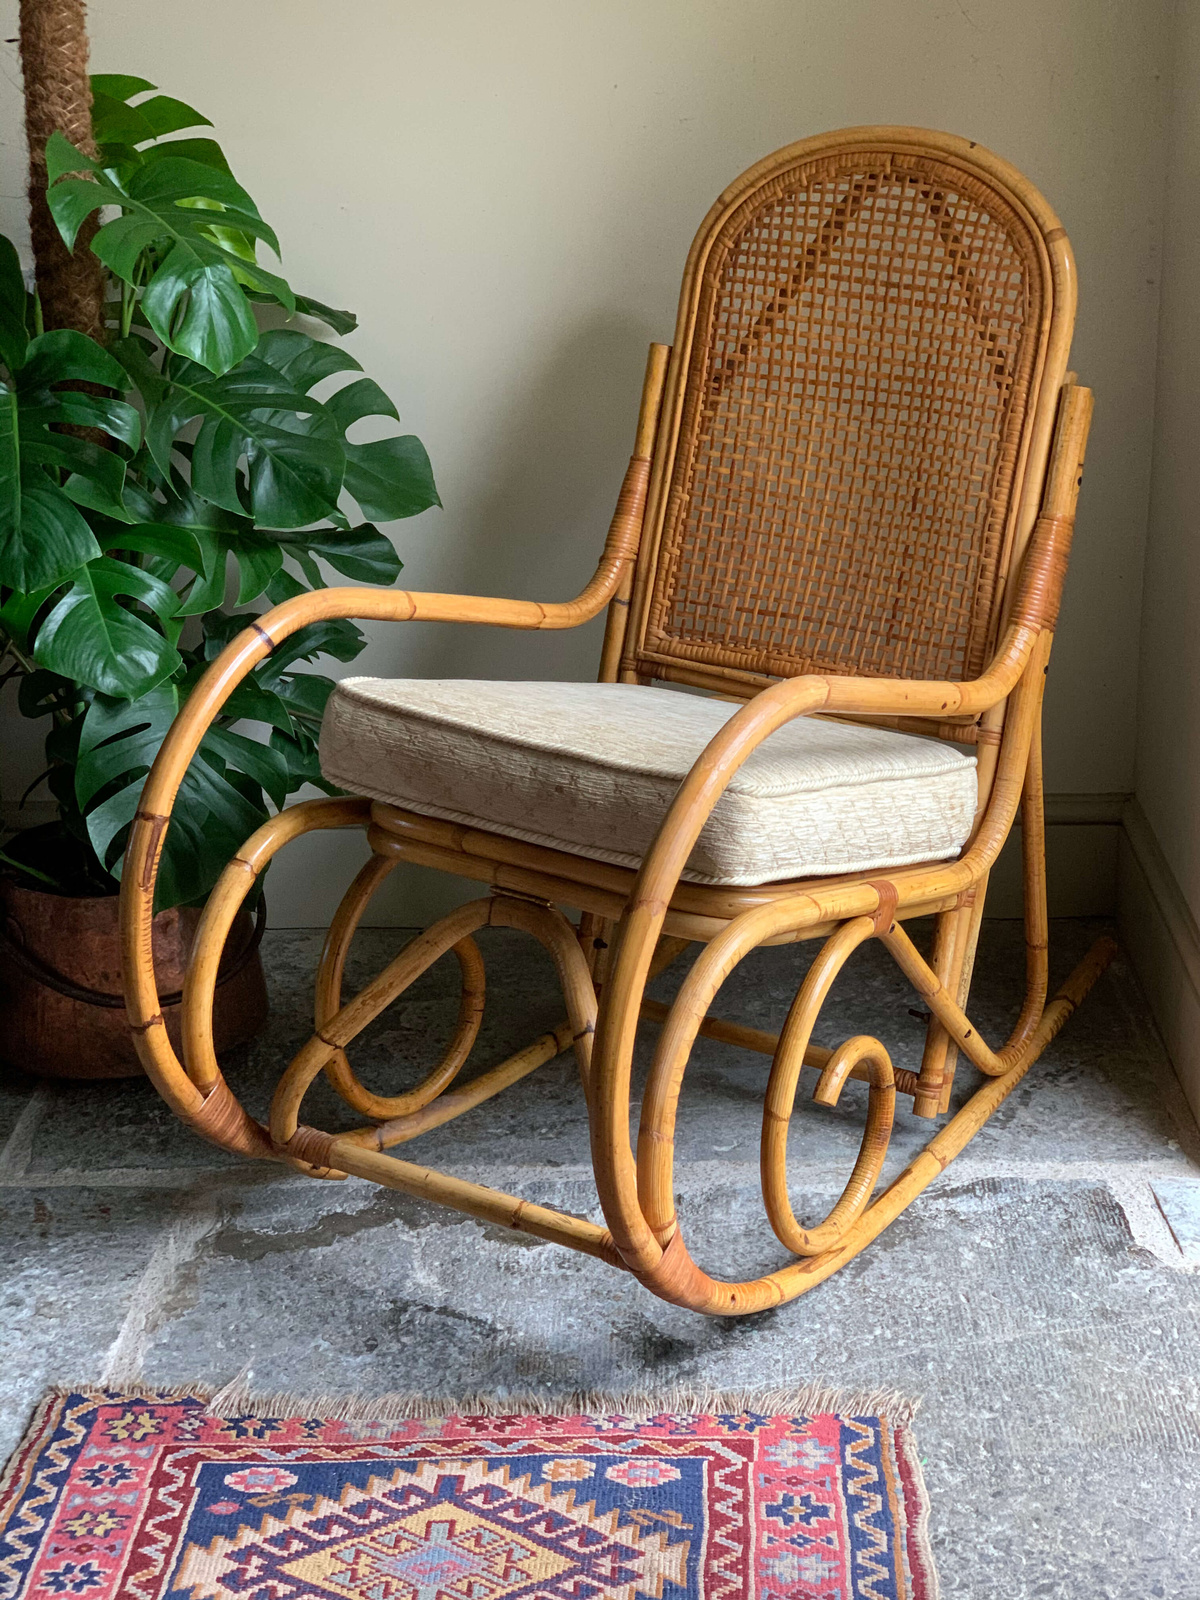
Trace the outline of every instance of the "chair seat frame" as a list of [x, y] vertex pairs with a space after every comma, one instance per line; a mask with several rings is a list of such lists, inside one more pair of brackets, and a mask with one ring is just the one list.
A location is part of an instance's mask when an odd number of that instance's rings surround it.
[[[127, 1011], [145, 1069], [177, 1116], [209, 1141], [250, 1157], [284, 1162], [314, 1178], [357, 1176], [586, 1253], [630, 1272], [661, 1298], [707, 1314], [744, 1315], [797, 1297], [853, 1258], [939, 1175], [1027, 1074], [1114, 953], [1102, 939], [1049, 1001], [1040, 714], [1093, 403], [1066, 368], [1075, 290], [1069, 247], [1046, 203], [1009, 166], [960, 140], [919, 130], [856, 129], [791, 147], [791, 154], [884, 140], [990, 165], [1040, 215], [1059, 303], [1044, 362], [1001, 627], [982, 674], [961, 683], [809, 672], [776, 680], [651, 659], [637, 650], [638, 583], [678, 415], [687, 351], [652, 345], [631, 461], [597, 572], [575, 601], [557, 603], [338, 587], [287, 600], [231, 641], [189, 696], [150, 771], [126, 849], [121, 908]], [[638, 872], [354, 797], [303, 801], [261, 826], [227, 866], [206, 904], [183, 990], [181, 1061], [170, 1043], [157, 996], [151, 941], [155, 878], [174, 797], [205, 732], [239, 683], [289, 635], [318, 620], [447, 621], [538, 631], [577, 627], [608, 608], [600, 681], [679, 680], [744, 699], [685, 778]], [[761, 742], [797, 716], [864, 720], [975, 744], [981, 801], [971, 837], [958, 859], [878, 872], [733, 889], [680, 881], [700, 831], [732, 777]], [[245, 1112], [223, 1077], [213, 1048], [212, 1007], [221, 954], [237, 911], [274, 854], [303, 833], [362, 828], [372, 851], [332, 920], [317, 973], [313, 1036], [283, 1072], [265, 1125]], [[790, 1258], [777, 1270], [739, 1283], [709, 1276], [689, 1255], [675, 1210], [674, 1132], [681, 1085], [697, 1034], [771, 1057], [762, 1121], [761, 1178], [767, 1218]], [[604, 1226], [400, 1159], [387, 1151], [468, 1112], [573, 1047], [588, 1111], [593, 1169]], [[566, 1004], [566, 1020], [490, 1070], [458, 1086], [484, 1011], [484, 966], [473, 936], [484, 925], [522, 929], [553, 956]], [[348, 1051], [356, 1036], [440, 956], [455, 952], [463, 987], [456, 1030], [441, 1061], [415, 1089], [389, 1097], [369, 1091], [352, 1072]], [[1018, 1022], [1003, 1046], [989, 1047], [965, 1011], [989, 874], [1020, 811], [1028, 982]], [[860, 1034], [831, 1049], [812, 1040], [830, 985], [858, 946], [872, 938], [886, 947], [930, 1015], [920, 1071], [895, 1069], [883, 1042]], [[821, 1224], [801, 1227], [787, 1195], [787, 1137], [803, 1070], [815, 1073], [814, 1101], [835, 1106], [849, 1076], [869, 1084], [862, 1147], [841, 1197]], [[488, 887], [418, 936], [361, 992], [341, 999], [348, 947], [374, 892], [400, 860], [438, 867]], [[719, 1018], [711, 1008], [724, 979], [755, 947], [821, 941], [779, 1035]], [[900, 1094], [919, 1118], [946, 1116], [959, 1053], [983, 1076], [981, 1085], [894, 1180], [876, 1192]], [[330, 1135], [301, 1121], [303, 1095], [321, 1072], [368, 1122], [351, 1132]], [[630, 1141], [631, 1067], [639, 1024], [660, 1028], [634, 1148]], [[650, 980], [693, 944], [702, 948], [670, 1006], [646, 996]], [[924, 957], [905, 925], [933, 916], [933, 950]], [[735, 185], [713, 210], [728, 212], [742, 191]]]

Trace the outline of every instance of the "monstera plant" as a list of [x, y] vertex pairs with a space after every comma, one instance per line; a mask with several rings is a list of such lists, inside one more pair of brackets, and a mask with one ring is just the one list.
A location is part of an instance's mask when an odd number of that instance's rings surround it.
[[[0, 636], [4, 681], [16, 679], [20, 711], [47, 724], [44, 783], [57, 804], [58, 821], [17, 834], [3, 849], [6, 867], [27, 882], [71, 894], [115, 893], [123, 846], [145, 775], [169, 724], [210, 660], [259, 609], [324, 583], [327, 568], [357, 582], [391, 583], [400, 559], [377, 523], [408, 517], [438, 503], [428, 458], [417, 438], [394, 431], [361, 442], [356, 424], [399, 418], [390, 398], [330, 336], [352, 331], [355, 318], [297, 294], [260, 256], [280, 254], [277, 238], [205, 129], [207, 118], [138, 77], [104, 75], [92, 78], [95, 158], [56, 133], [46, 144], [47, 202], [66, 246], [93, 252], [107, 275], [106, 330], [100, 340], [65, 327], [45, 331], [11, 243], [0, 240]], [[310, 667], [322, 655], [349, 662], [365, 643], [355, 626], [339, 621], [312, 625], [288, 639], [237, 691], [186, 777], [166, 842], [158, 907], [200, 903], [235, 848], [301, 784], [325, 786], [316, 760], [316, 736], [331, 680]]]

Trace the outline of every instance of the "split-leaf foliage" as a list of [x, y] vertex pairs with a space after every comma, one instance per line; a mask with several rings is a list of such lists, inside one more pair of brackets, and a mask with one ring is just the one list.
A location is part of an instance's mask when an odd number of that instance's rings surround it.
[[[31, 882], [75, 892], [112, 892], [143, 779], [174, 716], [214, 655], [263, 608], [323, 584], [327, 568], [356, 582], [391, 584], [402, 566], [391, 541], [375, 524], [414, 515], [439, 502], [427, 454], [417, 438], [392, 431], [363, 442], [348, 435], [362, 422], [398, 422], [396, 406], [349, 353], [327, 339], [354, 330], [355, 317], [303, 296], [257, 258], [264, 245], [278, 258], [278, 240], [213, 139], [196, 133], [209, 119], [137, 76], [93, 77], [94, 161], [56, 132], [47, 144], [48, 205], [69, 248], [87, 219], [100, 213], [89, 247], [107, 271], [109, 317], [103, 343], [71, 330], [44, 331], [11, 241], [0, 238], [0, 683], [16, 679], [21, 713], [49, 720], [44, 780], [58, 805], [59, 823], [19, 836], [2, 855]], [[157, 908], [202, 901], [231, 853], [294, 791], [309, 782], [329, 791], [317, 762], [316, 737], [332, 680], [310, 669], [317, 657], [353, 660], [365, 642], [352, 623], [313, 624], [287, 640], [240, 685], [193, 760], [174, 809], [157, 890]]]

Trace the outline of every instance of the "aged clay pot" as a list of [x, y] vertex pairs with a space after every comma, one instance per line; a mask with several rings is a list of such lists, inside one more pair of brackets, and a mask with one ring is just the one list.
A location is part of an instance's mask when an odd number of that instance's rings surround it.
[[[33, 1075], [74, 1079], [118, 1078], [139, 1075], [141, 1071], [123, 1003], [118, 930], [118, 896], [74, 897], [29, 889], [8, 878], [0, 878], [0, 1059]], [[243, 910], [233, 922], [214, 1004], [214, 1039], [218, 1052], [254, 1037], [266, 1019], [268, 1003], [255, 925]], [[181, 906], [158, 914], [153, 923], [153, 949], [160, 996], [175, 1003], [161, 1006], [172, 1044], [180, 1051], [180, 993], [200, 910]]]

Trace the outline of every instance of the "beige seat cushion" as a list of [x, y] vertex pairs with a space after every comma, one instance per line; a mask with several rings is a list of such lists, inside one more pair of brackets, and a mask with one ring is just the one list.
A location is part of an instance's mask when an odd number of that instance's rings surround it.
[[[350, 678], [341, 683], [330, 698], [321, 733], [320, 756], [324, 776], [344, 789], [418, 812], [619, 865], [638, 867], [683, 777], [737, 705], [660, 688], [615, 684]], [[889, 867], [953, 857], [967, 839], [976, 806], [975, 758], [962, 747], [907, 734], [804, 717], [784, 726], [755, 751], [735, 776], [706, 824], [683, 876], [695, 883], [741, 885]]]

